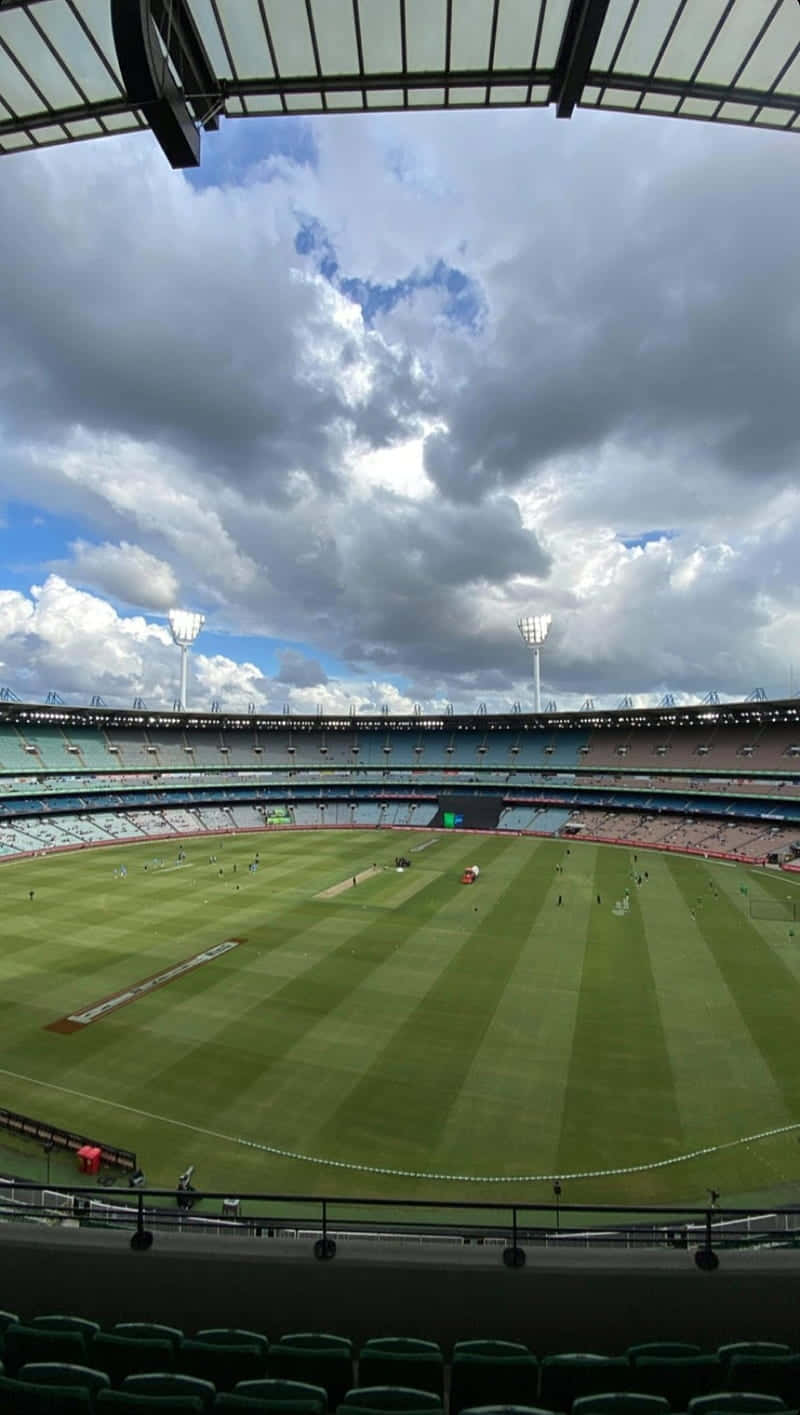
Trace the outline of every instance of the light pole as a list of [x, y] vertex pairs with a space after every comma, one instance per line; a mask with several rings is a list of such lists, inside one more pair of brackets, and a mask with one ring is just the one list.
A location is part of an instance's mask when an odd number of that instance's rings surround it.
[[533, 654], [534, 678], [534, 710], [538, 715], [541, 711], [540, 666], [540, 650], [546, 639], [552, 619], [550, 614], [543, 615], [523, 616], [517, 622], [517, 626], [524, 641], [531, 647]]
[[180, 711], [186, 711], [187, 703], [188, 650], [198, 636], [205, 621], [205, 615], [186, 610], [170, 609], [168, 617], [170, 631], [174, 642], [181, 650], [179, 705]]

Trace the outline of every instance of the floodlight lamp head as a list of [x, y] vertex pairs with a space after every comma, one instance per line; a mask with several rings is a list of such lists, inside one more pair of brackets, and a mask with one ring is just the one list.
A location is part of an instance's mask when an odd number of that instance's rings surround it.
[[550, 614], [543, 615], [523, 616], [517, 622], [519, 631], [524, 641], [531, 646], [541, 646], [545, 641], [553, 618]]
[[170, 630], [174, 643], [181, 648], [188, 648], [197, 638], [205, 621], [204, 615], [190, 611], [178, 609], [170, 609], [168, 616]]

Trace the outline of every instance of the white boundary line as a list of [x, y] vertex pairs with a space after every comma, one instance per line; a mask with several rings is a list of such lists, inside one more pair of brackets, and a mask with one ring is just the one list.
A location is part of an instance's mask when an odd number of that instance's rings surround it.
[[667, 1167], [800, 1129], [800, 1121], [700, 1149], [666, 1159], [632, 1166], [580, 1172], [566, 1172], [504, 1176], [471, 1175], [416, 1171], [356, 1163], [309, 1155], [219, 1132], [142, 1109], [12, 1071], [1, 1067], [0, 1074], [98, 1104], [104, 1105], [162, 1123], [186, 1129], [195, 1133], [281, 1157], [321, 1166], [378, 1175], [450, 1182], [495, 1184], [545, 1182], [596, 1178], [637, 1173]]

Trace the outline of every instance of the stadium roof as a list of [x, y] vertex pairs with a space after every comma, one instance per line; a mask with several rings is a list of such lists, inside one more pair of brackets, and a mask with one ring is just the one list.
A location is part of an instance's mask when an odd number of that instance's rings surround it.
[[201, 130], [214, 130], [220, 117], [414, 109], [554, 106], [557, 117], [570, 117], [576, 107], [611, 109], [800, 131], [800, 5], [797, 0], [0, 0], [0, 151], [8, 152], [150, 127], [173, 167], [199, 165]]

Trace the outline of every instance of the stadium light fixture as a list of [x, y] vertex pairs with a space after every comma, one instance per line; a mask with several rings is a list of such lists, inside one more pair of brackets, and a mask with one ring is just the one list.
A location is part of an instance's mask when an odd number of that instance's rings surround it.
[[169, 627], [174, 643], [181, 649], [180, 687], [179, 694], [179, 711], [186, 711], [187, 703], [188, 650], [198, 637], [205, 621], [204, 615], [190, 611], [178, 609], [170, 609], [168, 616]]
[[517, 622], [517, 626], [522, 637], [532, 650], [534, 670], [534, 709], [537, 714], [541, 712], [540, 663], [540, 650], [546, 639], [552, 619], [551, 614], [522, 616]]

